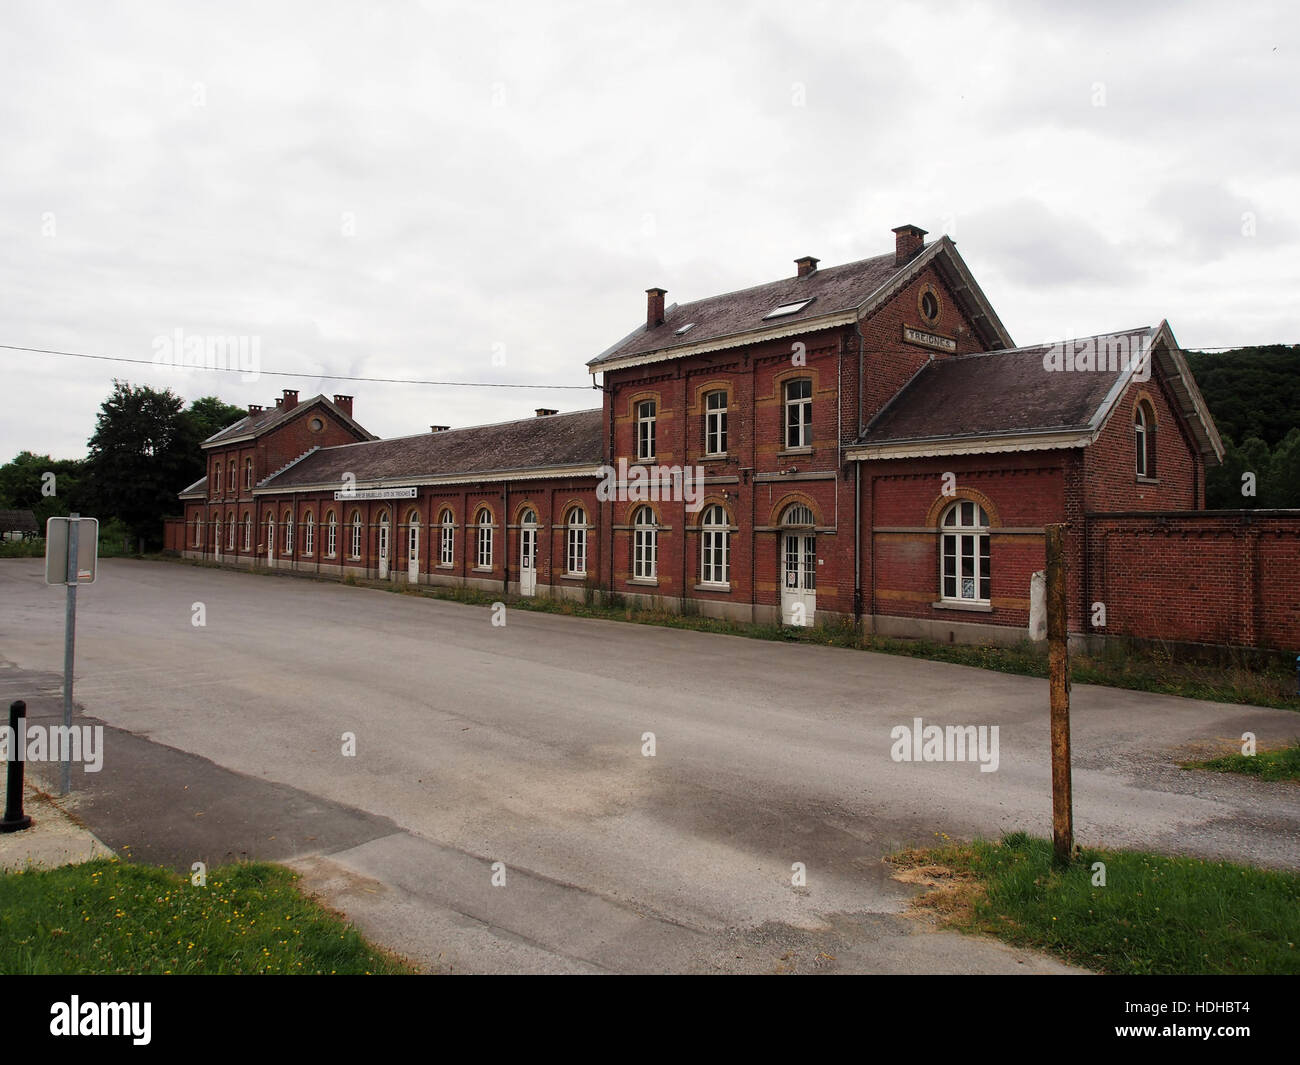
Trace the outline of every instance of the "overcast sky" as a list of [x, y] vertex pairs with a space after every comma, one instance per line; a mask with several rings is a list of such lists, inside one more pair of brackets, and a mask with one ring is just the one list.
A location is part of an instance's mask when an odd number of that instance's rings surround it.
[[117, 3], [8, 0], [0, 9], [0, 343], [153, 359], [160, 335], [258, 337], [262, 369], [294, 372], [294, 378], [180, 370], [0, 351], [0, 462], [25, 449], [79, 457], [114, 377], [235, 403], [271, 403], [282, 388], [355, 394], [357, 420], [381, 437], [510, 419], [543, 405], [568, 410], [599, 405], [592, 391], [474, 389], [329, 381], [322, 374], [589, 386], [584, 363], [644, 320], [645, 288], [660, 284], [678, 302], [789, 276], [801, 254], [832, 265], [890, 251], [893, 227], [908, 222], [951, 236], [1018, 344], [1169, 320], [1183, 347], [1300, 341], [1300, 85], [1296, 48], [1300, 9], [1289, 3], [1070, 4], [330, 3], [325, 2]]

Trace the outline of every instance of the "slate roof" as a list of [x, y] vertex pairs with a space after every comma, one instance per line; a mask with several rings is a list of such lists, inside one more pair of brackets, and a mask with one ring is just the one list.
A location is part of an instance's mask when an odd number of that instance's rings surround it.
[[[1126, 374], [1123, 369], [1110, 370], [1050, 371], [1044, 368], [1044, 357], [1054, 346], [1044, 344], [1014, 349], [930, 360], [873, 420], [857, 443], [865, 445], [967, 437], [1000, 436], [1091, 429], [1105, 410], [1107, 402]], [[1105, 355], [1105, 343], [1119, 337], [1140, 354], [1148, 349], [1159, 328], [1146, 327], [1065, 342], [1066, 350], [1090, 344]]]
[[603, 413], [597, 409], [438, 432], [316, 449], [258, 485], [262, 491], [341, 483], [345, 472], [354, 475], [358, 484], [405, 481], [415, 483], [446, 477], [515, 472], [558, 467], [599, 465], [603, 460]]
[[10, 509], [0, 510], [0, 533], [9, 532], [35, 533], [41, 530], [32, 510]]
[[[793, 275], [781, 280], [667, 308], [664, 323], [652, 329], [641, 326], [610, 349], [588, 362], [590, 368], [633, 355], [694, 345], [711, 340], [764, 328], [796, 323], [861, 306], [869, 296], [896, 275], [909, 269], [917, 257], [900, 267], [896, 265], [895, 251], [844, 265], [818, 269], [804, 279]], [[764, 316], [778, 306], [814, 297], [814, 301], [800, 312], [764, 321]], [[692, 321], [696, 325], [679, 337], [675, 330]]]
[[208, 494], [207, 487], [208, 478], [206, 474], [204, 476], [177, 494], [180, 498], [193, 497], [201, 497], [206, 498]]

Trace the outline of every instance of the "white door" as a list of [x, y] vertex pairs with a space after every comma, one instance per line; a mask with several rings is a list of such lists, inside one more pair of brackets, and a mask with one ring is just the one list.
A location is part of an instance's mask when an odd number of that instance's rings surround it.
[[389, 522], [387, 514], [380, 519], [379, 530], [378, 561], [379, 579], [383, 580], [388, 578], [389, 574]]
[[812, 626], [815, 612], [816, 560], [815, 535], [811, 533], [785, 533], [782, 537], [782, 617], [785, 624], [797, 626]]
[[525, 596], [536, 596], [536, 556], [537, 532], [535, 515], [531, 510], [524, 514], [521, 525], [520, 584], [520, 595]]
[[418, 516], [412, 514], [408, 529], [408, 582], [412, 584], [418, 583], [419, 569], [420, 531]]

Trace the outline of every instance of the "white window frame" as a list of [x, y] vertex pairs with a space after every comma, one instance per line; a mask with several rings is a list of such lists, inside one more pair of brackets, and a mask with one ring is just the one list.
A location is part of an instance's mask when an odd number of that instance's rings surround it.
[[494, 542], [492, 520], [492, 515], [488, 508], [484, 507], [479, 509], [476, 515], [476, 569], [489, 570], [493, 568]]
[[337, 516], [334, 510], [327, 511], [326, 528], [326, 557], [331, 558], [336, 558], [337, 542]]
[[[986, 606], [991, 604], [991, 528], [987, 512], [976, 501], [965, 499], [955, 502], [944, 511], [940, 519], [940, 602]], [[973, 595], [966, 595], [968, 580]], [[970, 574], [963, 572], [969, 567]]]
[[451, 510], [447, 509], [442, 512], [440, 520], [439, 564], [443, 566], [454, 566], [455, 532], [455, 526], [454, 515]]
[[652, 399], [638, 401], [636, 405], [636, 456], [638, 461], [653, 461], [656, 456], [656, 429], [657, 401]]
[[305, 516], [302, 528], [303, 546], [302, 554], [309, 556], [313, 555], [314, 547], [314, 517], [312, 512], [309, 510]]
[[291, 512], [286, 519], [284, 525], [284, 555], [291, 556], [294, 552], [294, 517]]
[[218, 497], [221, 493], [222, 487], [222, 475], [223, 463], [219, 460], [215, 463], [214, 476], [214, 482], [213, 495]]
[[236, 533], [236, 522], [232, 515], [228, 514], [227, 543], [227, 550], [231, 551], [235, 551]]
[[244, 486], [246, 490], [251, 490], [253, 477], [253, 461], [251, 457], [245, 460], [245, 481]]
[[[728, 446], [727, 436], [728, 428], [728, 396], [724, 390], [716, 390], [706, 393], [705, 451], [706, 455], [719, 456], [727, 454]], [[715, 406], [715, 400], [719, 401]]]
[[243, 551], [247, 552], [251, 550], [252, 527], [252, 519], [251, 512], [246, 511], [244, 516], [243, 543]]
[[351, 550], [350, 559], [357, 560], [361, 559], [362, 537], [362, 521], [359, 510], [354, 511], [351, 527], [351, 541], [350, 546]]
[[657, 581], [657, 546], [658, 522], [653, 510], [648, 506], [643, 505], [637, 509], [633, 517], [633, 580]]
[[194, 538], [194, 542], [193, 546], [197, 548], [204, 546], [203, 539], [203, 529], [204, 523], [202, 519], [196, 519]]
[[575, 506], [570, 511], [566, 525], [566, 546], [565, 555], [567, 576], [586, 576], [587, 546], [587, 529], [585, 509], [580, 506]]
[[[812, 427], [811, 423], [812, 401], [812, 382], [810, 378], [797, 378], [783, 382], [784, 400], [783, 409], [784, 413], [783, 438], [786, 451], [812, 446]], [[808, 395], [792, 395], [796, 386], [806, 386]]]
[[705, 508], [700, 521], [701, 543], [700, 584], [714, 586], [729, 586], [729, 550], [730, 526], [726, 510], [719, 504], [712, 504]]

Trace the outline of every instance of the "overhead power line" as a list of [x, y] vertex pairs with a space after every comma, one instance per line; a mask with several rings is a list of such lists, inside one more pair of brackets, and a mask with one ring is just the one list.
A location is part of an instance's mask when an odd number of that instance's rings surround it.
[[555, 390], [590, 390], [592, 385], [511, 383], [503, 382], [475, 382], [340, 375], [310, 371], [283, 371], [216, 365], [159, 363], [146, 359], [37, 348], [6, 344], [0, 344], [1, 349], [93, 360], [136, 364], [154, 367], [275, 376], [369, 383], [384, 383], [437, 386]]

